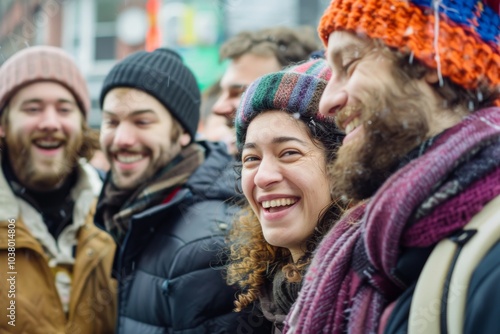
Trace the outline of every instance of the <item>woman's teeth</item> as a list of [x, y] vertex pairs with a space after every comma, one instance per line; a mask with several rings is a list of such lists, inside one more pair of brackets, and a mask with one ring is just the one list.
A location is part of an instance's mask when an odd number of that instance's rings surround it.
[[288, 198], [284, 198], [280, 199], [276, 199], [268, 201], [264, 201], [263, 200], [262, 205], [264, 208], [268, 208], [282, 206], [288, 206], [293, 204], [297, 201], [296, 199]]

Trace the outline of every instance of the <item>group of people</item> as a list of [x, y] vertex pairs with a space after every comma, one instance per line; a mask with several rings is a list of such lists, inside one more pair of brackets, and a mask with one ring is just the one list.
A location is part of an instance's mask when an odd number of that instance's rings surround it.
[[[99, 141], [85, 123], [91, 106], [85, 82], [74, 61], [60, 49], [46, 46], [30, 47], [15, 54], [0, 67], [0, 308], [4, 313], [0, 331], [10, 333], [494, 333], [498, 332], [500, 257], [500, 5], [493, 0], [422, 2], [332, 0], [317, 27], [325, 52], [314, 52], [317, 46], [284, 28], [239, 34], [221, 47], [221, 57], [230, 59], [213, 111], [231, 138], [224, 143], [196, 140], [202, 98], [194, 76], [176, 52], [167, 48], [133, 53], [116, 64], [105, 78], [99, 100], [102, 117]], [[88, 162], [96, 148], [103, 150], [111, 169], [102, 179]]]

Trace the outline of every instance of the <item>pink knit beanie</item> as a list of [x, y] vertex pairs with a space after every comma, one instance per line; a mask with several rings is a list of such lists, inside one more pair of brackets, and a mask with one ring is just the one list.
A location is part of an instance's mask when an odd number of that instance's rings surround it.
[[71, 57], [63, 50], [57, 47], [45, 46], [34, 46], [22, 50], [10, 57], [0, 68], [0, 115], [8, 102], [17, 91], [24, 86], [35, 82], [44, 81], [51, 81], [59, 83], [69, 90], [74, 96], [85, 117], [87, 117], [90, 110], [90, 98], [84, 77]]

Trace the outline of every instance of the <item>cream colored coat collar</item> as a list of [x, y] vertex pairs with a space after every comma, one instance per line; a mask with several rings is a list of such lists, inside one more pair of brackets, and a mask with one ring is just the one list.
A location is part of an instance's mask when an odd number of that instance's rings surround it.
[[94, 168], [83, 159], [81, 159], [77, 167], [77, 181], [70, 194], [75, 202], [73, 213], [73, 217], [72, 224], [66, 227], [60, 234], [57, 240], [50, 234], [39, 212], [32, 207], [29, 203], [22, 199], [15, 196], [6, 180], [2, 170], [0, 170], [0, 213], [0, 221], [6, 221], [10, 219], [17, 219], [22, 216], [24, 223], [32, 235], [40, 242], [51, 262], [50, 265], [63, 264], [74, 264], [74, 258], [72, 253], [73, 247], [77, 243], [76, 236], [78, 229], [83, 225], [95, 199], [98, 196], [102, 186], [102, 182]]

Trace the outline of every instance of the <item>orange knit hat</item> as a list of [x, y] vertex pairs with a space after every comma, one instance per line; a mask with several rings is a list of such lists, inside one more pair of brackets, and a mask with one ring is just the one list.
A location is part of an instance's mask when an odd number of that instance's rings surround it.
[[73, 60], [66, 52], [59, 48], [48, 46], [34, 46], [22, 50], [10, 57], [0, 68], [0, 115], [6, 104], [19, 89], [29, 84], [40, 81], [51, 81], [59, 83], [68, 89], [74, 96], [85, 117], [87, 117], [90, 110], [90, 99], [89, 94], [84, 77]]
[[[467, 89], [474, 89], [485, 86], [496, 90], [500, 89], [500, 21], [498, 0], [333, 0], [321, 19], [318, 30], [321, 39], [327, 46], [329, 35], [336, 30], [345, 30], [380, 40], [390, 47], [396, 48], [405, 53], [410, 53], [428, 67], [439, 70], [441, 74]], [[435, 15], [438, 8], [439, 15]]]

